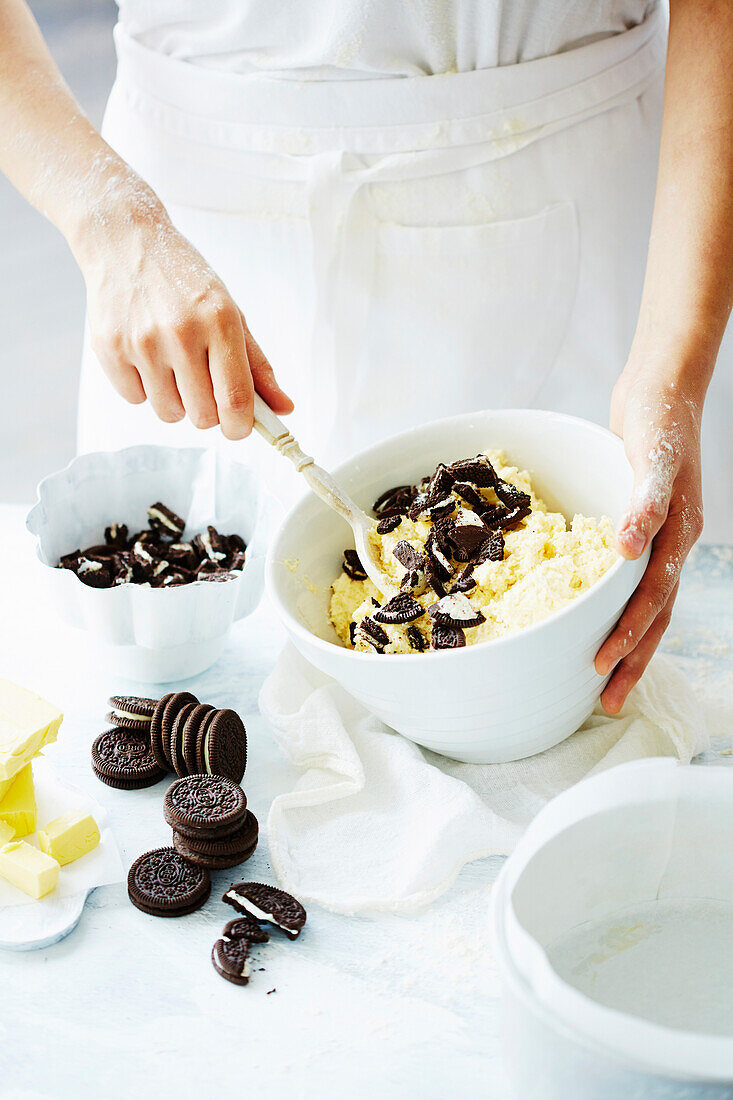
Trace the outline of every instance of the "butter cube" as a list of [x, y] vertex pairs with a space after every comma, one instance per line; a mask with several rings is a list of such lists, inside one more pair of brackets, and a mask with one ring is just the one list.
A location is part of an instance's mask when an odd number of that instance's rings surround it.
[[5, 780], [0, 781], [0, 803], [2, 801], [12, 785], [15, 777]]
[[41, 850], [56, 860], [61, 866], [65, 866], [96, 848], [100, 840], [100, 831], [92, 815], [72, 811], [59, 816], [38, 832], [38, 840]]
[[9, 843], [0, 848], [0, 876], [31, 897], [37, 900], [45, 896], [55, 888], [58, 882], [60, 867], [57, 861], [45, 853], [40, 851], [23, 840]]
[[1, 821], [0, 822], [0, 848], [11, 841], [15, 835], [14, 829], [9, 825]]
[[0, 804], [0, 823], [4, 822], [13, 828], [16, 840], [36, 831], [36, 805], [32, 774], [32, 766], [29, 762], [16, 776], [8, 792]]
[[6, 680], [0, 680], [0, 782], [12, 779], [42, 747], [56, 739], [63, 715], [56, 707], [30, 692]]

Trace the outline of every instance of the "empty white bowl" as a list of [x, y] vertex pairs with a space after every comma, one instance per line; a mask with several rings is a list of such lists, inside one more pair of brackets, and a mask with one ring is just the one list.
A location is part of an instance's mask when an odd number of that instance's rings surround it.
[[502, 1050], [511, 1084], [511, 1096], [521, 1100], [614, 1100], [639, 1097], [645, 1100], [729, 1100], [733, 1095], [733, 1002], [731, 947], [733, 901], [730, 850], [733, 839], [733, 793], [729, 769], [657, 759], [629, 762], [589, 778], [557, 797], [536, 817], [501, 871], [492, 895], [493, 947], [502, 981]]
[[[36, 554], [43, 568], [39, 571], [50, 601], [66, 624], [84, 631], [93, 657], [121, 677], [156, 684], [188, 678], [208, 668], [223, 652], [232, 623], [253, 612], [261, 598], [267, 537], [272, 526], [272, 505], [264, 496], [254, 472], [219, 452], [196, 448], [137, 446], [118, 451], [86, 454], [74, 459], [65, 469], [44, 479], [38, 487], [38, 502], [27, 517], [27, 527], [36, 538]], [[126, 523], [131, 532], [147, 528], [147, 506], [160, 500], [186, 520], [185, 539], [213, 524], [224, 534], [238, 533], [247, 543], [245, 569], [223, 582], [199, 582], [167, 589], [128, 584], [97, 590], [84, 584], [72, 571], [54, 568], [61, 555], [103, 542], [103, 531], [111, 522]]]
[[[310, 494], [288, 512], [268, 553], [266, 576], [269, 593], [292, 641], [307, 660], [334, 679], [393, 729], [435, 752], [468, 762], [499, 762], [522, 758], [549, 748], [574, 732], [593, 710], [605, 681], [594, 671], [593, 660], [643, 574], [649, 554], [634, 563], [619, 559], [599, 582], [557, 614], [514, 635], [460, 649], [409, 655], [382, 655], [356, 652], [342, 646], [329, 622], [330, 587], [340, 571], [343, 548], [354, 544], [345, 521]], [[576, 513], [620, 519], [632, 489], [632, 474], [619, 439], [599, 426], [576, 418], [535, 410], [501, 410], [452, 417], [414, 429], [377, 444], [341, 465], [334, 474], [358, 503], [368, 510], [378, 494], [396, 484], [414, 482], [432, 471], [439, 461], [448, 462], [494, 448], [504, 449], [514, 465], [530, 470], [536, 489], [550, 507], [570, 518]]]

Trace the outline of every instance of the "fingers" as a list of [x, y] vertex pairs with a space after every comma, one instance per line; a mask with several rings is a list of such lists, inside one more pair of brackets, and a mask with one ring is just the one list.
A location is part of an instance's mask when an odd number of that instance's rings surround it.
[[244, 328], [239, 312], [231, 302], [231, 309], [217, 314], [211, 327], [208, 346], [208, 365], [222, 433], [230, 440], [239, 440], [245, 438], [251, 433], [253, 422], [253, 406], [254, 386], [248, 358]]
[[662, 452], [661, 457], [653, 452], [632, 461], [635, 477], [634, 487], [629, 507], [619, 526], [616, 537], [617, 549], [627, 560], [640, 557], [666, 520], [676, 472], [676, 464], [673, 453]]
[[621, 661], [601, 696], [601, 702], [607, 713], [616, 714], [621, 710], [628, 694], [642, 676], [669, 624], [678, 589], [676, 584], [663, 609], [653, 622], [629, 656]]
[[279, 414], [287, 414], [293, 411], [294, 405], [292, 401], [279, 386], [275, 378], [274, 372], [269, 362], [249, 330], [244, 317], [240, 312], [241, 319], [245, 334], [247, 353], [255, 389], [273, 411]]
[[115, 389], [128, 403], [135, 404], [145, 403], [146, 393], [140, 376], [136, 368], [130, 363], [105, 355], [95, 348], [95, 352], [106, 375]]

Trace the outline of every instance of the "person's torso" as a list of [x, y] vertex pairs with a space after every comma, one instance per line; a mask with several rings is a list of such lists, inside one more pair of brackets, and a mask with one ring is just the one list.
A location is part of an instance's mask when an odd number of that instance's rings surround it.
[[489, 69], [550, 56], [620, 33], [641, 23], [659, 0], [465, 0], [307, 0], [197, 0], [119, 0], [120, 21], [127, 34], [152, 50], [198, 65], [230, 72], [302, 80], [361, 79], [428, 75]]

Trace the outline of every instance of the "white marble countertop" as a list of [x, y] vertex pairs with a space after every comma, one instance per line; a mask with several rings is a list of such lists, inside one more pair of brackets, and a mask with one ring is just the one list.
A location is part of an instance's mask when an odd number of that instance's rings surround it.
[[[145, 916], [129, 904], [124, 884], [99, 889], [91, 897], [78, 928], [64, 941], [49, 949], [24, 954], [0, 953], [0, 986], [4, 1000], [0, 1021], [0, 1094], [7, 1100], [78, 1097], [194, 1097], [239, 1094], [294, 1098], [324, 1096], [438, 1099], [453, 1095], [505, 1100], [500, 1064], [500, 1008], [488, 926], [489, 894], [500, 860], [487, 858], [466, 867], [451, 890], [425, 913], [415, 917], [342, 917], [311, 906], [305, 933], [293, 944], [276, 935], [257, 952], [253, 979], [245, 989], [228, 984], [215, 973], [210, 961], [210, 948], [232, 911], [218, 899], [237, 871], [214, 872], [212, 898], [202, 911], [177, 921]], [[135, 687], [101, 673], [82, 658], [78, 640], [45, 612], [33, 581], [21, 508], [0, 505], [0, 673], [56, 701], [66, 713], [58, 743], [46, 753], [65, 779], [92, 793], [109, 810], [126, 867], [140, 852], [171, 841], [161, 810], [164, 783], [144, 792], [120, 792], [99, 784], [88, 765], [91, 740], [105, 727], [106, 697]], [[237, 625], [225, 655], [213, 668], [185, 685], [202, 700], [239, 710], [248, 729], [250, 758], [243, 786], [262, 827], [273, 795], [289, 788], [297, 776], [281, 757], [257, 709], [258, 690], [277, 655], [283, 637], [265, 602], [253, 617]], [[733, 561], [726, 551], [700, 549], [687, 572], [665, 649], [679, 658], [699, 688], [722, 698], [730, 694], [730, 646], [733, 641]], [[263, 828], [259, 847], [241, 877], [273, 881]], [[718, 741], [706, 760], [733, 761], [733, 736]]]

